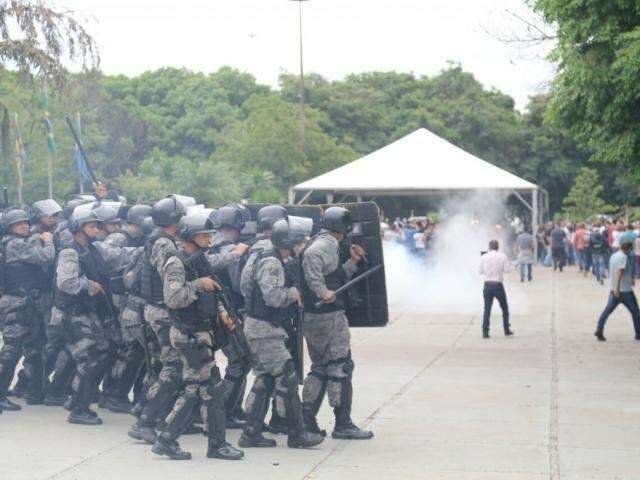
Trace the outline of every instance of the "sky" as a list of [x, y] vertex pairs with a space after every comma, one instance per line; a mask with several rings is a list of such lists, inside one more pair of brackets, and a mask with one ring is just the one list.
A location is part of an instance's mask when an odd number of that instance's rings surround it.
[[[303, 3], [304, 71], [318, 73], [332, 80], [343, 79], [347, 74], [371, 71], [388, 71], [411, 72], [417, 75], [434, 75], [446, 67], [449, 61], [457, 62], [488, 87], [495, 87], [515, 98], [518, 108], [524, 109], [528, 96], [545, 91], [553, 77], [554, 67], [544, 59], [551, 45], [522, 46], [507, 44], [494, 38], [524, 33], [524, 24], [511, 15], [532, 16], [522, 0], [311, 0]], [[208, 73], [226, 65], [251, 73], [262, 83], [277, 86], [277, 78], [282, 72], [299, 73], [298, 2], [286, 0], [49, 0], [55, 7], [71, 10], [83, 20], [99, 46], [102, 70], [107, 74], [137, 75], [147, 70], [170, 66]]]

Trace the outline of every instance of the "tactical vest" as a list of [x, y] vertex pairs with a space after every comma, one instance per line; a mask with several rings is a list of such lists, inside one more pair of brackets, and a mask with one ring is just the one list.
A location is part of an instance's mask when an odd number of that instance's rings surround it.
[[6, 253], [7, 247], [10, 242], [18, 237], [11, 235], [3, 240], [2, 245], [2, 263], [4, 293], [16, 296], [26, 296], [35, 290], [41, 292], [45, 291], [47, 287], [45, 271], [43, 267], [22, 261], [6, 262]]
[[[85, 248], [75, 241], [68, 247], [74, 250], [78, 253], [80, 271], [79, 275], [84, 276], [106, 288], [108, 283], [107, 278], [101, 256], [94, 246], [88, 243]], [[59, 310], [66, 311], [73, 310], [77, 313], [83, 313], [96, 312], [99, 308], [98, 303], [105, 302], [104, 296], [109, 294], [108, 292], [98, 298], [91, 297], [88, 291], [84, 290], [77, 295], [71, 295], [59, 289], [56, 284], [54, 288], [54, 304]]]
[[285, 287], [288, 288], [295, 286], [295, 279], [288, 268], [287, 269], [279, 256], [272, 250], [267, 250], [258, 254], [254, 264], [252, 279], [251, 297], [249, 302], [246, 305], [246, 311], [248, 315], [256, 319], [266, 321], [277, 327], [282, 327], [289, 317], [290, 310], [289, 306], [282, 308], [269, 307], [266, 303], [261, 289], [256, 278], [256, 270], [259, 263], [264, 259], [273, 257], [278, 259], [284, 269], [285, 275]]
[[[315, 295], [308, 285], [304, 273], [301, 276], [301, 287], [305, 312], [317, 314], [329, 313], [345, 309], [345, 300], [342, 294], [338, 295], [333, 303], [326, 303], [317, 308], [315, 307], [315, 303], [322, 300]], [[347, 282], [346, 274], [339, 258], [337, 269], [323, 276], [327, 289], [335, 291]], [[318, 238], [316, 235], [301, 254], [301, 265], [307, 248]], [[336, 251], [336, 255], [339, 255], [339, 251]]]
[[149, 303], [157, 305], [164, 305], [163, 288], [163, 282], [156, 268], [151, 263], [150, 259], [153, 247], [156, 241], [162, 238], [166, 238], [174, 242], [173, 238], [160, 229], [156, 229], [149, 237], [146, 242], [144, 256], [141, 273], [141, 281], [140, 292], [142, 297]]
[[[235, 309], [240, 311], [244, 306], [244, 299], [240, 293], [235, 291], [233, 287], [233, 283], [227, 269], [226, 268], [219, 271], [215, 272], [216, 277], [220, 280], [229, 296], [229, 301], [232, 302]], [[210, 252], [212, 254], [217, 254], [221, 253], [222, 247], [230, 245], [236, 245], [230, 241], [224, 241], [211, 247]], [[248, 252], [239, 259], [238, 270], [240, 273], [243, 267], [246, 263], [246, 259], [248, 256]]]
[[[218, 299], [216, 293], [212, 292], [197, 292], [197, 300], [185, 308], [171, 309], [175, 326], [182, 330], [203, 331], [211, 330], [211, 320], [217, 317], [218, 313]], [[180, 257], [183, 263], [185, 270], [185, 279], [188, 283], [198, 278], [207, 277], [212, 275], [210, 265], [205, 255], [204, 251], [201, 251], [193, 256], [181, 255]]]
[[[123, 282], [123, 275], [126, 269], [126, 266], [118, 270], [110, 272], [109, 282], [110, 284], [111, 292], [117, 294], [121, 295], [125, 295], [127, 291]], [[126, 240], [124, 247], [132, 247], [139, 246], [139, 241], [132, 236], [126, 229], [122, 229], [114, 233], [117, 233], [124, 235]]]

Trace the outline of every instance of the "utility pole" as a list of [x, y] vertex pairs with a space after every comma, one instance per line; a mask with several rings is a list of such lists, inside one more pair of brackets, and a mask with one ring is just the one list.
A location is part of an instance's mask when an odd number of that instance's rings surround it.
[[299, 86], [300, 90], [299, 94], [300, 98], [300, 149], [304, 155], [306, 142], [306, 127], [305, 106], [304, 73], [303, 50], [303, 3], [310, 0], [290, 0], [298, 3], [299, 25], [299, 51], [300, 73]]

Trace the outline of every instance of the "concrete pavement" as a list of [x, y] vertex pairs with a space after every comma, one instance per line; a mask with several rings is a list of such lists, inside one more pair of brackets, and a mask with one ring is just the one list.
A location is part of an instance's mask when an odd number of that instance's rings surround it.
[[[526, 299], [525, 306], [514, 306], [513, 327], [516, 337], [502, 337], [499, 315], [495, 311], [491, 340], [482, 340], [478, 312], [474, 315], [455, 315], [404, 313], [400, 304], [392, 307], [392, 323], [385, 329], [353, 330], [353, 353], [356, 361], [354, 421], [375, 430], [373, 441], [343, 442], [328, 439], [318, 448], [308, 451], [286, 449], [286, 438], [278, 437], [279, 449], [246, 450], [246, 459], [238, 463], [205, 459], [206, 441], [200, 436], [185, 436], [180, 444], [195, 457], [189, 462], [176, 462], [154, 456], [148, 446], [136, 443], [125, 435], [134, 417], [100, 412], [106, 424], [96, 427], [68, 425], [63, 409], [48, 407], [27, 407], [21, 412], [0, 414], [0, 478], [4, 480], [61, 479], [228, 479], [404, 479], [508, 480], [577, 479], [640, 479], [640, 342], [634, 341], [630, 317], [622, 307], [612, 317], [606, 331], [607, 343], [598, 343], [593, 336], [596, 318], [605, 303], [607, 289], [569, 269], [560, 275], [537, 267], [533, 284], [520, 284], [512, 274], [506, 289], [514, 299]], [[332, 413], [325, 404], [319, 422], [330, 430]], [[235, 445], [239, 432], [230, 432], [230, 439]]]

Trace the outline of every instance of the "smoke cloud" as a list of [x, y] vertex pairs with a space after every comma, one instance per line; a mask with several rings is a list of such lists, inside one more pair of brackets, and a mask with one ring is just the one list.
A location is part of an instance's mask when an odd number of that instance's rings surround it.
[[[501, 251], [505, 252], [507, 232], [495, 227], [506, 218], [506, 206], [507, 196], [496, 192], [478, 192], [464, 197], [450, 199], [443, 205], [443, 219], [436, 229], [435, 240], [426, 258], [416, 256], [404, 244], [391, 241], [384, 242], [385, 256], [385, 265], [390, 308], [413, 314], [482, 314], [482, 278], [479, 274], [480, 252], [488, 250], [488, 242], [493, 239], [500, 240]], [[527, 306], [524, 290], [519, 283], [511, 283], [507, 277], [505, 283], [511, 311], [516, 314], [526, 312]], [[493, 311], [494, 315], [500, 314], [499, 308], [496, 301]]]

